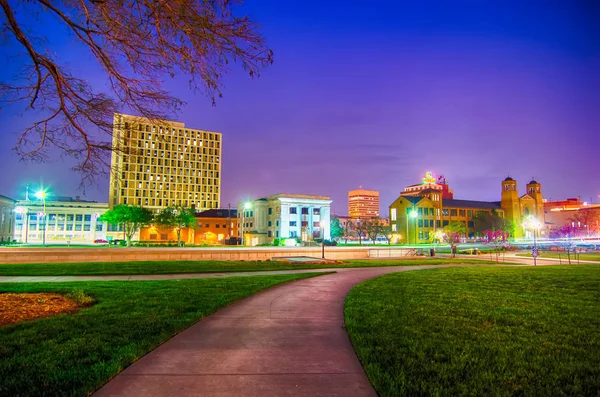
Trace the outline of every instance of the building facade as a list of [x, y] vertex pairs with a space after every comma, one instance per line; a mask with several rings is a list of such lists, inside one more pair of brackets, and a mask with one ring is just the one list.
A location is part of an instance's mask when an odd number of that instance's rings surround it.
[[143, 206], [157, 211], [170, 206], [192, 207], [199, 211], [219, 208], [220, 198], [222, 151], [222, 137], [220, 133], [186, 128], [184, 123], [169, 121], [159, 123], [145, 118], [120, 114], [114, 114], [113, 145], [109, 194], [109, 205], [127, 204]]
[[516, 181], [509, 177], [502, 182], [501, 201], [493, 202], [454, 199], [453, 191], [449, 189], [445, 179], [434, 179], [429, 172], [423, 179], [422, 185], [409, 185], [389, 207], [390, 221], [396, 242], [405, 243], [424, 243], [440, 238], [444, 228], [452, 222], [459, 222], [464, 224], [466, 231], [464, 238], [475, 239], [475, 226], [473, 218], [477, 214], [483, 212], [496, 215], [507, 220], [513, 229], [512, 237], [519, 238], [524, 236], [523, 223], [524, 219], [533, 216], [543, 225], [544, 219], [541, 185], [534, 180], [527, 184], [527, 193], [519, 197]]
[[40, 244], [44, 242], [48, 244], [84, 244], [92, 243], [97, 239], [106, 239], [108, 230], [106, 223], [98, 221], [98, 218], [108, 210], [108, 204], [61, 197], [61, 201], [51, 200], [43, 201], [39, 200], [35, 201], [23, 200], [17, 201], [15, 205], [15, 215], [14, 240], [21, 243]]
[[0, 195], [0, 243], [8, 242], [13, 241], [14, 236], [14, 221], [15, 217], [14, 215], [15, 205], [16, 201], [12, 199], [2, 195]]
[[252, 246], [271, 243], [276, 239], [299, 239], [305, 243], [317, 239], [330, 239], [330, 206], [332, 202], [328, 196], [321, 196], [294, 194], [279, 194], [251, 201], [238, 205], [238, 227], [243, 244]]
[[583, 237], [589, 237], [591, 238], [600, 236], [600, 204], [592, 204], [587, 202], [583, 202], [578, 198], [568, 198], [567, 200], [550, 202], [544, 202], [545, 219], [549, 234], [552, 235], [562, 231], [569, 232], [572, 236]]
[[211, 245], [220, 244], [236, 244], [238, 235], [237, 209], [214, 209], [207, 210], [197, 214], [196, 218], [198, 222], [194, 240], [196, 245], [207, 244]]
[[371, 190], [366, 190], [361, 187], [358, 189], [349, 191], [348, 196], [348, 213], [351, 218], [362, 218], [362, 219], [379, 217], [380, 211], [380, 206], [379, 191]]

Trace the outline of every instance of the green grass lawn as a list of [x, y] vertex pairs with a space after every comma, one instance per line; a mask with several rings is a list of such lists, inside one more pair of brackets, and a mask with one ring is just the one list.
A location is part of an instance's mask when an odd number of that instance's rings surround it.
[[287, 275], [163, 281], [109, 282], [36, 283], [0, 284], [0, 292], [50, 292], [69, 293], [75, 288], [81, 289], [96, 300], [96, 304], [73, 315], [64, 314], [59, 316], [0, 327], [0, 396], [85, 396], [97, 389], [120, 371], [169, 338], [225, 305], [259, 291], [280, 283], [314, 276], [314, 274]]
[[372, 383], [380, 396], [425, 395], [455, 396], [460, 395], [499, 396], [598, 396], [600, 389], [600, 265], [537, 267], [535, 268], [493, 267], [440, 269], [391, 274], [361, 283], [351, 291], [346, 301], [345, 313], [346, 327], [356, 351]]
[[49, 276], [72, 275], [108, 275], [131, 274], [165, 274], [188, 273], [255, 271], [309, 269], [384, 266], [410, 266], [427, 264], [432, 265], [452, 263], [474, 264], [497, 263], [488, 260], [464, 259], [438, 259], [422, 257], [424, 259], [398, 260], [354, 260], [339, 264], [309, 264], [297, 263], [293, 264], [275, 261], [220, 261], [216, 260], [208, 261], [144, 261], [91, 263], [33, 264], [0, 264], [0, 276]]
[[[600, 261], [600, 253], [577, 253], [577, 255], [571, 252], [570, 254], [571, 262], [578, 259], [584, 261]], [[556, 258], [556, 259], [560, 258], [564, 260], [568, 259], [567, 252], [555, 252], [539, 251], [539, 258]], [[527, 257], [531, 257], [531, 253], [521, 253], [516, 255], [518, 256]]]

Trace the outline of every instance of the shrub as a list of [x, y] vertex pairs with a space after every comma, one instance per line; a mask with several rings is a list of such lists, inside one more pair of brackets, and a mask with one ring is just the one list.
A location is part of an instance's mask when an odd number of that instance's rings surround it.
[[95, 301], [93, 297], [90, 296], [85, 294], [82, 289], [74, 289], [72, 292], [65, 295], [68, 298], [72, 300], [78, 304], [82, 306], [89, 306], [96, 302]]

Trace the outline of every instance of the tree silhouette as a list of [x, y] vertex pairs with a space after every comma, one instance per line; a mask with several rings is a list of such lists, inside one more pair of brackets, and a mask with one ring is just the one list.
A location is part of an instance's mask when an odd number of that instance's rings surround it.
[[[235, 0], [70, 0], [64, 1], [34, 0], [23, 2], [0, 1], [3, 33], [2, 42], [13, 62], [24, 60], [18, 76], [2, 76], [0, 83], [1, 100], [5, 102], [25, 102], [34, 122], [18, 136], [15, 149], [22, 159], [44, 161], [50, 148], [58, 148], [62, 154], [75, 158], [78, 162], [74, 169], [82, 173], [83, 182], [107, 171], [110, 159], [113, 113], [127, 112], [148, 118], [157, 123], [166, 120], [182, 106], [182, 101], [166, 91], [164, 81], [181, 75], [188, 80], [190, 88], [204, 92], [214, 101], [221, 96], [221, 80], [232, 62], [238, 62], [252, 78], [259, 75], [259, 69], [272, 63], [273, 53], [266, 45], [255, 24], [246, 17], [233, 15]], [[107, 80], [108, 92], [101, 92], [93, 88], [85, 75], [75, 76], [55, 55], [47, 40], [39, 39], [47, 32], [36, 32], [34, 22], [47, 16], [58, 21], [101, 67]]]

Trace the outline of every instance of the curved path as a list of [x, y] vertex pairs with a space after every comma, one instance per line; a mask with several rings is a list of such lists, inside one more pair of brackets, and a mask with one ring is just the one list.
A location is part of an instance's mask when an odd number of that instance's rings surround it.
[[361, 281], [388, 273], [454, 266], [450, 265], [424, 266], [347, 269], [342, 272], [288, 283], [259, 293], [220, 310], [174, 337], [130, 366], [100, 389], [94, 396], [353, 396], [377, 396], [355, 354], [344, 328], [344, 301], [351, 288]]

